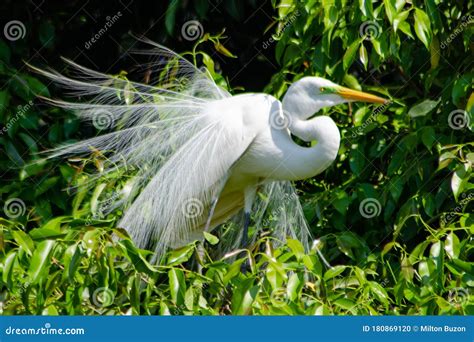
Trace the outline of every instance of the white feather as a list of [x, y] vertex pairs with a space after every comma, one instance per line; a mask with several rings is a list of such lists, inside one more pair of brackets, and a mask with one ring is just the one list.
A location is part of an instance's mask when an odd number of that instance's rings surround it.
[[[51, 151], [51, 157], [88, 154], [99, 149], [107, 158], [104, 174], [118, 170], [135, 170], [135, 180], [126, 193], [139, 195], [131, 202], [122, 196], [113, 196], [113, 204], [109, 208], [125, 207], [125, 213], [118, 225], [127, 229], [138, 246], [155, 249], [157, 261], [168, 247], [177, 247], [195, 239], [202, 239], [204, 229], [212, 229], [238, 215], [244, 207], [251, 208], [251, 199], [258, 188], [266, 199], [256, 201], [254, 218], [257, 231], [270, 225], [277, 239], [282, 241], [288, 236], [299, 239], [307, 246], [309, 239], [309, 230], [294, 188], [288, 180], [307, 178], [322, 172], [335, 159], [339, 145], [339, 133], [333, 121], [327, 117], [319, 117], [303, 123], [304, 115], [295, 116], [295, 130], [303, 126], [302, 136], [318, 139], [317, 146], [309, 148], [302, 147], [293, 142], [288, 128], [274, 127], [273, 121], [283, 117], [282, 103], [271, 96], [263, 94], [245, 94], [231, 97], [229, 93], [215, 84], [206, 70], [199, 70], [188, 61], [171, 51], [150, 41], [146, 41], [154, 46], [153, 50], [144, 53], [155, 55], [155, 61], [146, 65], [159, 75], [157, 83], [143, 84], [93, 71], [66, 60], [73, 70], [73, 76], [67, 77], [56, 72], [32, 68], [66, 88], [71, 96], [81, 97], [81, 102], [50, 101], [55, 105], [75, 111], [80, 118], [94, 122], [104, 117], [110, 121], [108, 127], [112, 131], [90, 139], [59, 147]], [[242, 233], [237, 230], [227, 235], [224, 247], [235, 248]], [[309, 86], [319, 89], [321, 81], [305, 82], [305, 91], [310, 92]], [[263, 217], [271, 217], [274, 221], [265, 221]], [[307, 101], [306, 111], [312, 103]], [[216, 211], [210, 218], [211, 209]]]

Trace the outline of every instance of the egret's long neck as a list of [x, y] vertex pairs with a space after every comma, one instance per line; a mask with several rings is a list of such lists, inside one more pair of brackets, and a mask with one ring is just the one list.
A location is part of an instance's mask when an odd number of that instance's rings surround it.
[[340, 143], [340, 133], [334, 121], [329, 116], [321, 116], [308, 120], [306, 119], [325, 105], [307, 103], [298, 107], [288, 105], [288, 102], [283, 101], [283, 108], [285, 115], [289, 115], [289, 131], [294, 135], [307, 142], [316, 141], [316, 145], [311, 147], [302, 147], [289, 138], [286, 143], [282, 145], [282, 149], [285, 156], [285, 163], [284, 168], [289, 172], [289, 179], [303, 179], [312, 177], [324, 171], [336, 159]]

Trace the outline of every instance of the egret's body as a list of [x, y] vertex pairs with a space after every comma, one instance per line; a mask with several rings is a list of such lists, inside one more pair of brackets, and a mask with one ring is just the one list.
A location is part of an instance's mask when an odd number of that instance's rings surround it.
[[[250, 211], [258, 186], [268, 180], [300, 180], [312, 177], [324, 171], [336, 158], [340, 142], [340, 135], [336, 125], [332, 119], [326, 116], [314, 118], [311, 123], [319, 129], [310, 132], [311, 135], [299, 132], [306, 141], [316, 140], [320, 143], [313, 147], [303, 147], [295, 143], [291, 137], [290, 131], [294, 133], [296, 124], [301, 126], [301, 122], [294, 118], [284, 118], [287, 122], [275, 117], [283, 115], [282, 103], [270, 95], [262, 94], [246, 94], [219, 101], [215, 101], [209, 105], [208, 112], [209, 120], [224, 120], [227, 126], [232, 126], [235, 131], [239, 130], [242, 137], [240, 149], [227, 152], [235, 155], [236, 162], [233, 166], [220, 195], [210, 225], [206, 228], [211, 230], [231, 217], [243, 208]], [[189, 239], [190, 241], [202, 236], [202, 232], [206, 227], [204, 222]]]
[[[134, 167], [137, 171], [130, 190], [123, 192], [115, 204], [127, 207], [119, 225], [127, 229], [139, 246], [153, 246], [159, 255], [168, 247], [174, 248], [203, 237], [203, 232], [211, 230], [244, 212], [244, 226], [226, 237], [228, 247], [235, 247], [237, 242], [246, 239], [251, 210], [255, 210], [254, 220], [257, 227], [261, 227], [264, 215], [278, 218], [272, 224], [278, 238], [284, 239], [287, 235], [304, 240], [308, 238], [308, 230], [300, 205], [290, 181], [306, 179], [321, 173], [336, 159], [340, 143], [340, 133], [334, 121], [327, 116], [311, 117], [322, 108], [356, 100], [383, 103], [383, 99], [367, 94], [350, 90], [318, 77], [306, 77], [292, 84], [281, 102], [267, 94], [247, 94], [232, 96], [188, 62], [165, 48], [157, 46], [160, 62], [152, 65], [164, 69], [168, 62], [163, 62], [163, 56], [179, 62], [182, 73], [175, 73], [178, 80], [186, 79], [185, 88], [180, 82], [161, 80], [161, 87], [119, 80], [70, 63], [80, 72], [81, 77], [73, 79], [52, 72], [38, 71], [69, 88], [76, 94], [95, 97], [91, 103], [75, 103], [52, 101], [57, 105], [76, 110], [80, 116], [94, 121], [102, 113], [110, 113], [116, 131], [57, 149], [53, 155], [85, 154], [92, 149], [108, 152], [109, 169]], [[299, 146], [292, 138], [292, 134], [304, 141], [317, 143], [310, 147]], [[132, 102], [116, 96], [125, 89]], [[266, 196], [264, 201], [256, 195], [259, 190]], [[187, 213], [188, 205], [193, 209]]]

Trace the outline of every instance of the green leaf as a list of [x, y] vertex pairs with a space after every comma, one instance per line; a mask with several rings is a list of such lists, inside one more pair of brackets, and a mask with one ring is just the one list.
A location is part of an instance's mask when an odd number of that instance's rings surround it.
[[415, 118], [416, 117], [424, 116], [431, 112], [438, 105], [439, 101], [425, 100], [423, 102], [419, 103], [411, 108], [410, 109], [408, 113], [408, 115]]
[[47, 273], [47, 269], [50, 267], [51, 263], [50, 258], [55, 242], [54, 240], [44, 240], [38, 244], [35, 250], [31, 259], [30, 266], [28, 272], [30, 279], [31, 284], [36, 284], [39, 282], [48, 280], [45, 277]]
[[361, 106], [354, 114], [354, 126], [356, 127], [361, 126], [364, 122], [366, 118], [370, 112], [370, 110], [368, 107], [364, 106]]
[[347, 194], [343, 191], [338, 191], [334, 194], [336, 198], [332, 201], [332, 205], [336, 208], [337, 211], [343, 215], [346, 215], [347, 211], [348, 208], [351, 202], [351, 200]]
[[386, 306], [389, 305], [389, 297], [387, 292], [381, 285], [376, 282], [372, 281], [369, 281], [368, 283], [371, 291], [380, 302]]
[[27, 82], [27, 85], [30, 91], [36, 96], [36, 95], [40, 95], [46, 97], [50, 97], [50, 94], [48, 89], [46, 85], [44, 85], [41, 81], [34, 77], [25, 75], [21, 77]]
[[327, 281], [341, 274], [346, 268], [346, 266], [340, 265], [336, 265], [338, 266], [334, 266], [327, 270], [324, 275], [324, 280]]
[[170, 251], [168, 257], [167, 265], [172, 266], [176, 265], [181, 264], [189, 260], [192, 255], [194, 251], [195, 246], [193, 245], [189, 245]]
[[373, 17], [373, 9], [372, 0], [359, 0], [359, 8], [364, 16], [371, 18]]
[[353, 301], [349, 299], [344, 298], [340, 298], [334, 301], [335, 306], [336, 305], [342, 308], [342, 309], [349, 310], [349, 311], [356, 307], [356, 303]]
[[126, 254], [134, 266], [139, 272], [143, 272], [149, 274], [155, 273], [157, 271], [144, 257], [139, 249], [135, 247], [132, 241], [126, 239], [119, 242], [125, 249]]
[[27, 255], [32, 255], [34, 247], [34, 243], [30, 236], [24, 232], [20, 230], [14, 230], [13, 232], [12, 230], [12, 235], [15, 240], [18, 244], [21, 247], [29, 254]]
[[13, 275], [14, 265], [17, 258], [17, 251], [11, 251], [3, 260], [3, 266], [2, 277], [3, 283], [7, 284], [7, 285], [10, 289], [13, 285]]
[[472, 86], [473, 78], [472, 74], [470, 75], [464, 75], [455, 81], [452, 90], [451, 94], [452, 100], [455, 105], [460, 106], [461, 104], [461, 100], [465, 97], [466, 97], [468, 92], [471, 88]]
[[65, 273], [70, 281], [72, 282], [75, 278], [77, 269], [79, 268], [81, 260], [84, 254], [81, 252], [80, 248], [77, 247], [77, 245], [72, 245], [74, 246], [70, 246], [70, 250], [68, 247], [68, 252], [72, 254], [69, 262], [66, 266], [65, 269]]
[[461, 248], [459, 238], [452, 232], [446, 237], [446, 241], [444, 245], [445, 250], [447, 255], [452, 259], [458, 258]]
[[350, 74], [347, 74], [344, 76], [343, 83], [344, 84], [350, 88], [353, 89], [361, 91], [362, 90], [357, 78]]
[[428, 50], [431, 42], [431, 37], [432, 33], [431, 32], [430, 21], [428, 15], [423, 11], [417, 8], [415, 8], [415, 13], [414, 17], [415, 21], [414, 28], [415, 26], [415, 32], [417, 36], [423, 43]]
[[247, 315], [250, 313], [251, 307], [256, 298], [258, 290], [258, 286], [253, 286], [254, 279], [250, 277], [237, 284], [233, 292], [231, 306], [233, 315]]
[[400, 22], [398, 25], [398, 29], [404, 33], [409, 37], [412, 39], [414, 39], [414, 37], [411, 30], [410, 25], [406, 22]]
[[214, 45], [215, 49], [220, 53], [225, 56], [233, 58], [237, 58], [237, 56], [236, 56], [229, 51], [226, 47], [219, 42], [216, 42]]
[[5, 112], [9, 104], [10, 100], [10, 95], [8, 91], [6, 90], [0, 90], [0, 120], [2, 120], [3, 115]]
[[299, 297], [299, 293], [302, 287], [303, 283], [300, 278], [298, 274], [294, 273], [290, 277], [288, 281], [287, 290], [287, 297], [292, 301], [296, 301]]
[[363, 43], [361, 43], [359, 50], [359, 58], [361, 62], [364, 66], [364, 69], [367, 70], [368, 61], [369, 59], [367, 51]]
[[408, 16], [410, 12], [410, 11], [406, 10], [408, 11], [403, 11], [397, 14], [394, 20], [393, 21], [393, 26], [394, 32], [397, 32], [398, 28], [404, 23]]
[[466, 185], [468, 181], [468, 175], [469, 165], [459, 165], [456, 169], [451, 178], [451, 188], [454, 196], [456, 200], [457, 201], [460, 194], [463, 192]]
[[180, 306], [184, 304], [185, 295], [186, 291], [186, 287], [183, 270], [175, 268], [171, 268], [168, 273], [169, 283], [169, 287], [172, 301], [175, 305]]
[[392, 4], [392, 0], [383, 0], [385, 11], [390, 23], [392, 24], [395, 19], [396, 15], [397, 15], [397, 11], [393, 3]]
[[432, 147], [434, 142], [436, 141], [435, 131], [433, 127], [429, 126], [427, 127], [422, 128], [421, 133], [421, 138], [422, 142], [426, 147], [430, 151]]
[[44, 180], [36, 187], [35, 192], [35, 197], [37, 197], [42, 194], [44, 193], [51, 188], [58, 182], [60, 178], [59, 176], [55, 176], [55, 177], [48, 178]]
[[1, 60], [7, 63], [10, 63], [11, 53], [10, 49], [6, 43], [2, 40], [0, 40], [0, 60]]
[[357, 147], [352, 150], [351, 149], [349, 162], [351, 171], [357, 176], [361, 176], [361, 173], [364, 171], [366, 163], [366, 159], [362, 145], [358, 145]]
[[194, 307], [194, 289], [191, 287], [186, 290], [184, 302], [187, 309], [192, 311]]
[[32, 230], [31, 230], [29, 234], [32, 239], [37, 240], [41, 240], [49, 238], [56, 238], [62, 236], [66, 235], [65, 234], [64, 232], [49, 228], [45, 227], [40, 227], [42, 228], [36, 228]]
[[304, 255], [304, 248], [300, 241], [293, 239], [287, 239], [287, 245], [289, 246], [293, 253], [299, 261]]
[[343, 57], [343, 64], [344, 70], [348, 70], [348, 69], [352, 64], [354, 60], [361, 41], [362, 40], [358, 40], [354, 42], [353, 42], [346, 51]]
[[448, 166], [456, 157], [453, 153], [448, 151], [449, 152], [444, 152], [444, 153], [440, 155], [438, 162], [439, 162], [438, 170], [440, 170]]
[[204, 236], [204, 237], [208, 243], [210, 243], [212, 245], [216, 245], [219, 241], [219, 239], [214, 235], [207, 232], [203, 232]]
[[181, 3], [181, 0], [171, 0], [170, 4], [169, 4], [165, 14], [165, 24], [166, 30], [169, 35], [172, 35], [174, 31], [176, 16], [177, 11]]

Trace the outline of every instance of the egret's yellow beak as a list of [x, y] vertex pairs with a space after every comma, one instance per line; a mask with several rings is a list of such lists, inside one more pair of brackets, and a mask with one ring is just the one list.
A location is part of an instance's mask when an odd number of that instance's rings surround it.
[[337, 88], [336, 93], [342, 97], [348, 100], [354, 101], [358, 101], [374, 103], [379, 103], [383, 104], [389, 102], [389, 101], [380, 97], [367, 93], [350, 89], [345, 87], [341, 87]]

